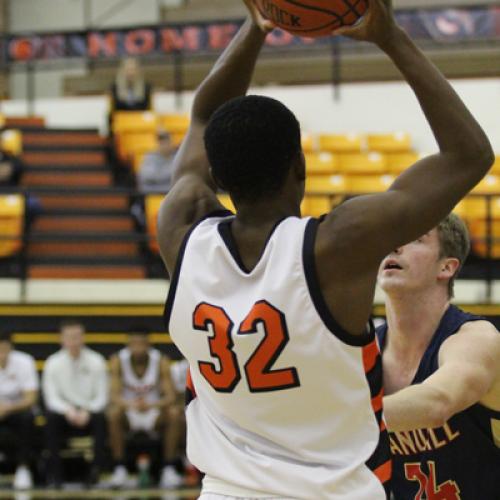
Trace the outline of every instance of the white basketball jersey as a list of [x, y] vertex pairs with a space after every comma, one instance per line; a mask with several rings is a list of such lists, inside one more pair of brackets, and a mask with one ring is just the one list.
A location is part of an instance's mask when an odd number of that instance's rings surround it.
[[193, 398], [186, 408], [188, 431], [187, 444], [189, 460], [207, 475], [204, 492], [242, 496], [290, 498], [313, 500], [377, 500], [386, 498], [385, 487], [391, 473], [390, 451], [382, 413], [382, 387], [380, 354], [373, 330], [364, 336], [353, 336], [343, 331], [331, 316], [319, 290], [314, 260], [314, 241], [319, 222], [313, 219], [285, 218], [273, 231], [255, 268], [249, 272], [244, 268], [231, 235], [230, 224], [234, 216], [218, 213], [199, 222], [186, 237], [181, 249], [166, 305], [165, 316], [168, 330], [177, 346], [190, 363], [190, 387]]
[[141, 397], [146, 401], [152, 403], [157, 401], [161, 398], [160, 379], [160, 369], [161, 353], [156, 349], [149, 349], [149, 359], [147, 368], [143, 376], [139, 378], [133, 369], [131, 361], [131, 352], [127, 347], [119, 351], [119, 357], [121, 365], [122, 380], [123, 386], [123, 399], [129, 400]]

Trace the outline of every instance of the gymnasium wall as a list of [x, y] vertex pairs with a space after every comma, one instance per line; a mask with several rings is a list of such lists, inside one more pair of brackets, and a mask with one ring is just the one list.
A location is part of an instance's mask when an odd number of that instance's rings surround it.
[[[328, 85], [300, 86], [283, 87], [273, 86], [252, 89], [251, 92], [267, 95], [280, 99], [297, 114], [305, 131], [316, 132], [326, 131], [337, 132], [361, 132], [410, 131], [413, 137], [416, 149], [422, 152], [431, 152], [436, 150], [435, 142], [414, 96], [408, 86], [400, 82], [347, 84], [341, 86], [339, 100], [335, 99], [332, 87]], [[106, 127], [107, 98], [103, 96], [91, 97], [65, 98], [48, 98], [38, 99], [35, 104], [35, 113], [45, 116], [49, 126], [62, 127], [96, 127], [104, 132]], [[498, 117], [498, 111], [500, 104], [500, 78], [496, 79], [453, 80], [454, 86], [488, 134], [496, 151], [500, 154], [500, 121]], [[185, 92], [178, 101], [173, 93], [159, 93], [155, 95], [154, 108], [159, 112], [189, 112], [193, 96], [192, 92]], [[1, 102], [0, 112], [9, 115], [22, 115], [27, 113], [27, 103], [23, 100], [11, 100]]]

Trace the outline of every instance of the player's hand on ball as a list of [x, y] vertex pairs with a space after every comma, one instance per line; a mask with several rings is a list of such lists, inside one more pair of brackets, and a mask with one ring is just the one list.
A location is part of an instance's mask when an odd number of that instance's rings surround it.
[[369, 0], [369, 6], [367, 12], [359, 23], [353, 26], [340, 28], [332, 32], [333, 35], [340, 35], [363, 41], [369, 41], [381, 46], [390, 41], [397, 28], [398, 28], [393, 14], [392, 0]]
[[257, 25], [264, 33], [268, 33], [272, 31], [275, 27], [273, 22], [263, 17], [256, 6], [253, 0], [243, 0], [246, 6], [249, 11], [253, 21], [255, 25]]

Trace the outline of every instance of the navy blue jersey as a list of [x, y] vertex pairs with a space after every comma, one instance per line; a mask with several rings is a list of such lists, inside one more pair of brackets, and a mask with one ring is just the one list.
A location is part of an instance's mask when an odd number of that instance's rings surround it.
[[[491, 411], [478, 403], [466, 410], [455, 415], [441, 428], [390, 433], [391, 450], [394, 456], [392, 489], [396, 500], [500, 500], [500, 443], [498, 437], [500, 425], [500, 412]], [[464, 323], [478, 320], [482, 318], [466, 313], [454, 306], [450, 306], [441, 321], [422, 359], [412, 384], [421, 383], [438, 369], [438, 358], [440, 347], [446, 339], [457, 332]], [[376, 329], [382, 350], [385, 344], [387, 324]]]

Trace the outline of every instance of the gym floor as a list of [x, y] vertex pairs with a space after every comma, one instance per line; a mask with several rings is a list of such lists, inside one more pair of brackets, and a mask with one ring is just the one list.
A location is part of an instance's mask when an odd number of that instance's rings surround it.
[[182, 490], [122, 490], [118, 491], [114, 490], [64, 490], [60, 491], [48, 490], [37, 490], [22, 492], [16, 492], [9, 490], [0, 490], [0, 499], [19, 500], [75, 500], [84, 499], [105, 500], [109, 499], [120, 500], [194, 500], [198, 498], [199, 493], [199, 489], [184, 489]]

